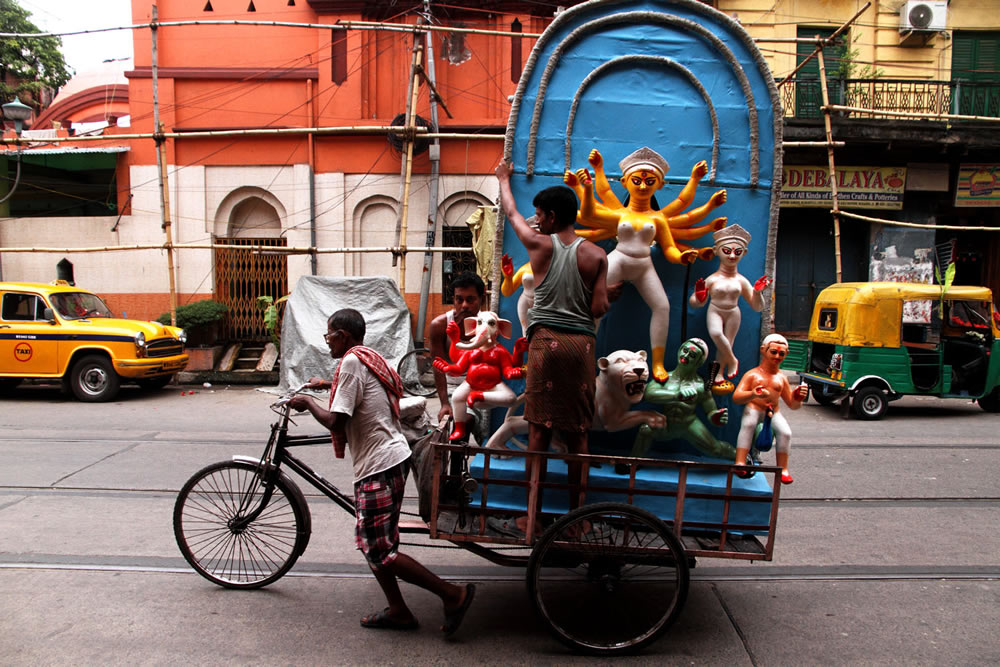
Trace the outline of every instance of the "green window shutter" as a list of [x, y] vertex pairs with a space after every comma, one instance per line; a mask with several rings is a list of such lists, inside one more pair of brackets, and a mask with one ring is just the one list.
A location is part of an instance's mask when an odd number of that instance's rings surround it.
[[[821, 116], [822, 94], [819, 78], [819, 65], [818, 58], [812, 58], [795, 76], [796, 106], [796, 118], [817, 118]], [[823, 53], [827, 79], [828, 92], [831, 104], [841, 104], [841, 92], [837, 72], [840, 67], [845, 47], [825, 47]], [[827, 28], [801, 27], [797, 28], [797, 37], [806, 39], [818, 36], [822, 38], [831, 36], [834, 31]], [[815, 45], [807, 43], [796, 43], [796, 65], [802, 63], [815, 49]]]
[[952, 80], [959, 83], [956, 94], [957, 104], [953, 103], [952, 108], [962, 115], [1000, 116], [1000, 32], [992, 31], [955, 31], [952, 40]]

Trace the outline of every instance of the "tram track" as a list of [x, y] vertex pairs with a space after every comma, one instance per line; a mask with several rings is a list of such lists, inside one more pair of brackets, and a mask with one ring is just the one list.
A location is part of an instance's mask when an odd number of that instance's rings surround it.
[[[159, 446], [179, 445], [236, 446], [253, 450], [264, 447], [265, 442], [257, 432], [219, 437], [214, 433], [210, 438], [194, 437], [190, 438], [164, 437], [161, 433], [155, 432], [132, 434], [120, 437], [111, 437], [104, 435], [95, 438], [48, 436], [18, 437], [14, 431], [0, 436], [0, 443], [19, 443], [29, 447], [33, 444], [50, 445], [55, 443], [88, 445], [101, 444], [155, 444]], [[924, 449], [939, 450], [1000, 450], [1000, 442], [984, 442], [980, 439], [951, 439], [945, 442], [935, 440], [933, 436], [887, 439], [883, 436], [852, 436], [822, 441], [796, 441], [793, 446], [797, 450], [833, 449], [842, 450], [864, 449], [879, 450], [920, 450]]]
[[[724, 566], [696, 567], [691, 570], [691, 581], [696, 583], [763, 582], [783, 583], [835, 581], [839, 582], [974, 581], [1000, 581], [1000, 566], [921, 566], [909, 565], [887, 566], [819, 566]], [[13, 558], [9, 554], [0, 558], [0, 571], [29, 570], [196, 575], [182, 557], [134, 558], [89, 556], [85, 557], [36, 554]], [[488, 565], [472, 565], [459, 568], [438, 566], [437, 570], [444, 579], [483, 582], [524, 582], [524, 573], [519, 569]], [[299, 564], [284, 577], [312, 579], [372, 579], [370, 571], [360, 565], [304, 562]]]
[[[862, 507], [867, 506], [922, 506], [926, 505], [969, 506], [988, 506], [1000, 504], [1000, 496], [914, 496], [860, 497], [819, 497], [781, 498], [781, 506], [822, 506], [835, 505], [839, 507], [852, 506]], [[0, 485], [0, 495], [56, 495], [102, 497], [126, 497], [130, 495], [148, 498], [175, 498], [179, 489], [148, 488], [51, 486], [25, 485]], [[306, 489], [302, 489], [307, 500], [325, 500], [325, 496]], [[407, 507], [415, 513], [416, 498], [407, 497], [408, 504], [412, 502], [413, 507]]]

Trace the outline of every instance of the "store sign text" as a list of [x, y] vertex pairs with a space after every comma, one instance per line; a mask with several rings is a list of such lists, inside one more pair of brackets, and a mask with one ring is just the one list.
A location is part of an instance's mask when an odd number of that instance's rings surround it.
[[[905, 167], [852, 167], [844, 166], [836, 169], [836, 183], [840, 208], [902, 209], [904, 192], [906, 172]], [[832, 207], [832, 190], [827, 168], [818, 166], [785, 165], [783, 169], [781, 205], [787, 207]]]

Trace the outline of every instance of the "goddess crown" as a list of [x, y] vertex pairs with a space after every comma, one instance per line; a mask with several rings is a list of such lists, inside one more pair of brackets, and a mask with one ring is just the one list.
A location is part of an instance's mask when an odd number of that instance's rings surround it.
[[623, 176], [627, 173], [644, 168], [658, 172], [661, 178], [665, 176], [670, 168], [668, 162], [660, 155], [656, 151], [644, 146], [627, 156], [619, 162], [619, 166], [622, 171]]
[[745, 247], [748, 246], [751, 240], [751, 236], [748, 231], [737, 224], [731, 224], [713, 233], [714, 246], [730, 242], [737, 242]]

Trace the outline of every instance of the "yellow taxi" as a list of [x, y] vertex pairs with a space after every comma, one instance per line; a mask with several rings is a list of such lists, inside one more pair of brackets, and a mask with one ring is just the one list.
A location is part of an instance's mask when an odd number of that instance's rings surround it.
[[26, 378], [60, 378], [79, 399], [87, 402], [110, 401], [116, 396], [122, 381], [135, 382], [145, 388], [156, 389], [164, 386], [189, 362], [184, 347], [186, 336], [184, 330], [151, 322], [116, 318], [99, 296], [61, 281], [53, 284], [0, 282], [0, 389], [10, 390]]

